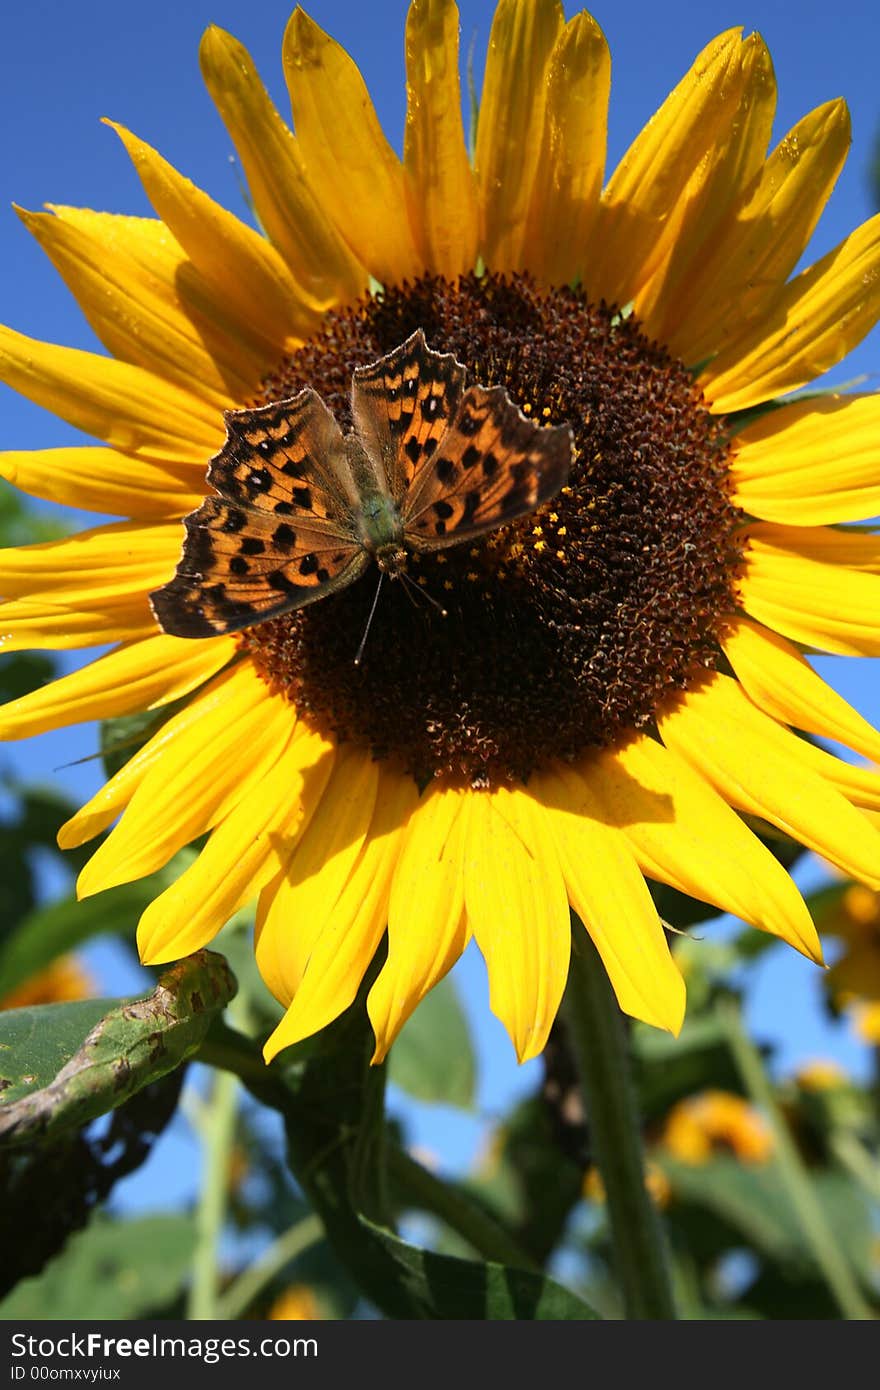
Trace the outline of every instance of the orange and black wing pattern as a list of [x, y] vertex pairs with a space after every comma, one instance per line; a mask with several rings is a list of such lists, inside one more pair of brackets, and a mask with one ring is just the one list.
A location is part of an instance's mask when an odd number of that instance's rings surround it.
[[352, 410], [356, 431], [377, 474], [377, 481], [401, 505], [416, 473], [428, 465], [442, 437], [458, 410], [464, 388], [465, 370], [452, 354], [440, 354], [429, 349], [421, 328], [398, 347], [374, 363], [354, 370], [352, 385]]
[[227, 412], [227, 440], [209, 467], [208, 480], [219, 495], [209, 497], [185, 519], [186, 539], [174, 579], [150, 595], [153, 611], [162, 629], [172, 635], [197, 638], [232, 632], [311, 603], [353, 582], [370, 563], [362, 546], [352, 510], [352, 482], [342, 436], [332, 415], [314, 391], [305, 391], [293, 399], [250, 410]]
[[415, 550], [431, 550], [446, 547], [502, 527], [548, 502], [566, 482], [573, 460], [573, 438], [570, 426], [541, 427], [520, 413], [501, 386], [487, 387], [476, 385], [465, 391], [456, 413], [438, 443], [429, 463], [413, 478], [402, 509], [405, 542]]

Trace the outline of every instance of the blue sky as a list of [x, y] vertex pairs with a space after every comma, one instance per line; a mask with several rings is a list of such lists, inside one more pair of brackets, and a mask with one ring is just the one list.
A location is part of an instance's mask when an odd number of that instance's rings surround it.
[[[0, 320], [30, 334], [78, 347], [98, 347], [69, 294], [11, 209], [12, 201], [34, 210], [47, 201], [146, 214], [144, 195], [116, 136], [99, 122], [105, 115], [126, 124], [226, 205], [245, 214], [229, 140], [199, 79], [198, 38], [209, 22], [230, 29], [249, 47], [282, 112], [289, 109], [281, 71], [280, 41], [290, 7], [275, 0], [155, 0], [143, 5], [106, 0], [32, 0], [28, 5], [4, 5], [0, 24], [0, 266]], [[818, 0], [758, 0], [737, 4], [600, 0], [592, 10], [608, 36], [614, 58], [608, 158], [613, 163], [710, 37], [734, 24], [761, 31], [771, 48], [780, 90], [776, 135], [780, 136], [808, 110], [836, 95], [848, 98], [854, 126], [853, 151], [809, 250], [812, 261], [871, 214], [867, 169], [880, 118], [876, 65], [880, 44], [880, 20], [875, 0], [854, 0], [836, 13]], [[309, 12], [358, 59], [390, 139], [400, 147], [404, 111], [403, 0], [314, 0]], [[751, 1011], [757, 1030], [783, 1039], [783, 1063], [828, 1051], [857, 1066], [861, 1053], [840, 1028], [830, 1033], [819, 1016], [816, 970], [790, 952], [778, 952], [762, 968]], [[488, 1013], [484, 976], [478, 959], [465, 961], [464, 988], [478, 1025], [483, 1063], [483, 1098], [491, 1110], [534, 1077], [534, 1069], [517, 1070], [503, 1031]], [[93, 728], [59, 733], [3, 749], [0, 760], [33, 779], [53, 775], [53, 769], [95, 750]], [[46, 447], [81, 442], [79, 434], [0, 386], [4, 448]], [[876, 663], [837, 660], [821, 662], [822, 672], [871, 718], [880, 717]], [[438, 1150], [464, 1155], [475, 1143], [478, 1131], [445, 1118], [417, 1116], [418, 1137]], [[481, 69], [493, 6], [485, 0], [462, 0], [463, 50], [474, 40], [477, 74]], [[880, 331], [876, 330], [832, 377], [839, 382], [866, 372], [869, 390], [880, 384]], [[74, 799], [85, 799], [99, 783], [99, 764], [92, 762], [54, 774]], [[110, 990], [130, 987], [114, 959], [100, 952], [94, 958]]]

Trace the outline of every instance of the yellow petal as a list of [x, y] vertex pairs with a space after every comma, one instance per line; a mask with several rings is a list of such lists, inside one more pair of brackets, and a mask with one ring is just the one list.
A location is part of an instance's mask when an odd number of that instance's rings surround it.
[[407, 821], [418, 795], [411, 777], [383, 772], [369, 831], [353, 869], [339, 896], [326, 907], [322, 930], [313, 947], [302, 982], [284, 1019], [266, 1043], [263, 1054], [268, 1062], [281, 1049], [324, 1028], [353, 1002], [363, 977], [384, 935], [392, 873], [406, 832]]
[[454, 964], [466, 946], [470, 935], [464, 915], [462, 856], [469, 792], [434, 784], [413, 809], [393, 879], [388, 915], [388, 958], [368, 996], [368, 1008], [376, 1039], [375, 1062], [381, 1061], [417, 1004]]
[[773, 718], [802, 730], [836, 740], [880, 763], [880, 734], [813, 670], [797, 648], [780, 636], [744, 618], [738, 618], [729, 622], [721, 644], [737, 678], [752, 701]]
[[463, 131], [458, 48], [459, 17], [454, 0], [412, 0], [406, 23], [407, 107], [404, 152], [407, 197], [412, 225], [420, 229], [424, 262], [429, 270], [452, 279], [473, 269], [476, 262], [479, 231], [479, 217], [474, 176], [468, 158]]
[[73, 848], [85, 843], [108, 826], [127, 803], [150, 769], [173, 748], [177, 740], [195, 725], [225, 703], [230, 690], [234, 690], [241, 679], [241, 669], [238, 665], [225, 669], [192, 697], [183, 707], [163, 723], [158, 730], [81, 809], [62, 826], [58, 833], [58, 844], [63, 849]]
[[540, 155], [537, 161], [521, 261], [533, 275], [553, 285], [568, 284], [586, 275], [590, 257], [589, 236], [595, 222], [604, 171], [611, 62], [607, 42], [596, 21], [584, 10], [566, 25], [553, 48], [547, 73], [546, 107]]
[[864, 336], [880, 316], [880, 213], [850, 235], [817, 263], [780, 288], [758, 322], [725, 346], [698, 380], [714, 412], [725, 413], [744, 409], [800, 387], [838, 363]]
[[194, 327], [160, 284], [153, 281], [136, 259], [119, 248], [109, 255], [103, 242], [93, 239], [84, 228], [49, 213], [33, 213], [17, 208], [19, 216], [43, 248], [75, 297], [90, 326], [113, 356], [146, 369], [192, 393], [221, 411], [236, 403]]
[[31, 451], [9, 451], [0, 455], [0, 476], [29, 494], [48, 501], [93, 512], [135, 517], [141, 521], [180, 517], [197, 507], [204, 494], [205, 465], [189, 463], [154, 463], [104, 447], [85, 446]]
[[521, 1062], [541, 1052], [557, 1012], [568, 975], [571, 935], [569, 906], [553, 840], [541, 809], [523, 789], [499, 789], [492, 793], [475, 793], [470, 803], [468, 829], [464, 847], [465, 902], [468, 919], [487, 966], [490, 988], [490, 1007], [506, 1026]]
[[140, 367], [84, 351], [41, 342], [0, 326], [0, 379], [37, 404], [48, 409], [77, 428], [121, 450], [159, 460], [207, 460], [221, 446], [224, 435], [222, 415], [197, 398]]
[[382, 283], [394, 284], [424, 268], [410, 224], [402, 164], [386, 140], [357, 66], [343, 49], [297, 7], [291, 18], [284, 36], [282, 55], [293, 111], [297, 139], [311, 186], [319, 190], [324, 208], [358, 260]]
[[528, 785], [551, 829], [571, 902], [598, 950], [623, 1012], [678, 1035], [683, 1021], [685, 1006], [685, 984], [669, 950], [662, 925], [632, 851], [620, 829], [608, 823], [603, 807], [589, 786], [589, 781], [571, 769], [561, 768], [534, 776]]
[[0, 708], [0, 739], [22, 738], [89, 719], [103, 719], [159, 707], [187, 694], [211, 677], [233, 657], [237, 648], [232, 638], [222, 637], [195, 642], [160, 634], [116, 650], [78, 671], [56, 680]]
[[199, 54], [203, 77], [238, 152], [260, 223], [288, 266], [306, 302], [318, 312], [358, 297], [367, 289], [368, 276], [331, 223], [308, 180], [296, 139], [274, 106], [244, 45], [214, 24], [204, 33]]
[[331, 755], [331, 745], [299, 721], [271, 771], [247, 793], [211, 835], [195, 863], [147, 908], [138, 925], [138, 943], [142, 961], [153, 965], [185, 955], [205, 946], [236, 910], [256, 895], [280, 866], [290, 842], [295, 840], [314, 809], [312, 790], [324, 782], [319, 765]]
[[[661, 339], [668, 324], [680, 325], [688, 286], [735, 214], [732, 208], [762, 168], [772, 130], [776, 101], [776, 87], [770, 55], [761, 37], [754, 34], [745, 40], [739, 52], [739, 67], [726, 81], [723, 96], [719, 94], [719, 114], [722, 109], [726, 116], [717, 124], [715, 138], [693, 171], [680, 204], [670, 221], [679, 223], [663, 263], [636, 297], [636, 311], [648, 326], [651, 333]], [[671, 227], [663, 228], [668, 240]]]
[[523, 257], [526, 221], [542, 144], [547, 88], [547, 71], [551, 53], [565, 21], [560, 0], [499, 0], [491, 27], [477, 131], [475, 165], [480, 203], [482, 254], [491, 272], [526, 269]]
[[0, 606], [0, 649], [11, 651], [40, 647], [59, 649], [136, 640], [156, 635], [156, 623], [148, 605], [147, 592], [169, 580], [180, 552], [180, 528], [177, 524], [144, 526], [133, 523], [120, 523], [87, 531], [68, 539], [0, 551], [0, 593], [22, 596]]
[[806, 763], [816, 770], [832, 787], [862, 811], [880, 812], [880, 774], [876, 770], [847, 762], [812, 743], [800, 740], [802, 755]]
[[843, 655], [880, 656], [880, 576], [819, 561], [793, 547], [784, 547], [750, 533], [745, 568], [738, 582], [742, 605], [748, 614], [766, 626], [806, 646]]
[[691, 183], [709, 158], [720, 131], [728, 128], [740, 96], [741, 47], [738, 29], [721, 34], [699, 54], [693, 66], [639, 134], [612, 175], [602, 197], [599, 217], [591, 242], [591, 265], [586, 268], [585, 285], [593, 298], [621, 304], [629, 302], [663, 260], [696, 191]]
[[201, 342], [225, 389], [238, 402], [246, 401], [255, 392], [266, 373], [277, 362], [277, 350], [264, 342], [248, 316], [237, 310], [223, 285], [211, 285], [199, 272], [161, 219], [114, 214], [54, 204], [47, 205], [56, 218], [84, 234], [109, 259], [124, 261], [132, 275], [148, 284], [153, 295], [168, 302], [169, 309], [191, 324], [196, 340]]
[[813, 526], [804, 527], [755, 522], [748, 525], [749, 542], [777, 552], [793, 553], [821, 564], [838, 566], [875, 574], [880, 573], [880, 534], [873, 531], [854, 528]]
[[138, 593], [146, 611], [146, 592], [169, 579], [181, 552], [182, 527], [177, 523], [159, 523], [144, 526], [133, 522], [121, 522], [94, 528], [65, 539], [0, 550], [0, 595], [29, 600], [42, 599], [70, 608], [107, 603], [108, 609], [119, 603], [126, 604]]
[[680, 758], [648, 736], [638, 735], [613, 751], [586, 760], [579, 773], [599, 798], [609, 824], [621, 828], [643, 871], [650, 877], [729, 912], [760, 929], [778, 936], [814, 960], [821, 961], [821, 950], [813, 923], [794, 883], [778, 861], [711, 787]]
[[677, 304], [670, 298], [665, 319], [657, 318], [654, 330], [674, 354], [696, 364], [715, 354], [746, 324], [762, 320], [766, 307], [798, 262], [843, 165], [850, 140], [849, 116], [844, 102], [836, 99], [807, 115], [781, 141], [752, 182], [728, 211], [712, 242], [704, 244], [701, 262], [691, 265], [689, 275], [679, 284], [680, 300]]
[[356, 864], [372, 821], [379, 781], [379, 766], [363, 748], [345, 746], [336, 753], [331, 772], [328, 759], [322, 770], [326, 775], [318, 793], [311, 792], [316, 806], [298, 841], [290, 841], [261, 897], [256, 921], [256, 958], [259, 969], [270, 989], [282, 1003], [288, 1004], [297, 991], [312, 950], [332, 906], [336, 902]]
[[318, 320], [314, 311], [304, 300], [282, 258], [269, 242], [217, 203], [176, 170], [153, 149], [122, 126], [108, 121], [123, 142], [153, 207], [207, 283], [219, 294], [224, 292], [233, 309], [249, 322], [268, 348], [279, 354], [313, 332]]
[[83, 868], [76, 887], [80, 899], [110, 887], [148, 875], [169, 862], [177, 851], [224, 819], [270, 771], [290, 739], [297, 718], [294, 710], [283, 698], [271, 696], [250, 662], [236, 667], [226, 687], [226, 699], [170, 741], [136, 789], [121, 820]]
[[730, 464], [735, 502], [750, 514], [772, 522], [803, 526], [864, 520], [880, 513], [880, 395], [824, 396], [797, 402], [766, 414], [736, 437], [736, 453]]
[[758, 816], [874, 888], [880, 884], [880, 836], [859, 812], [812, 769], [801, 740], [758, 710], [732, 679], [716, 673], [699, 688], [678, 696], [673, 707], [657, 716], [658, 727], [665, 744], [676, 751], [732, 805], [749, 814]]
[[99, 605], [71, 608], [52, 599], [18, 600], [2, 604], [0, 608], [0, 652], [12, 652], [42, 648], [49, 650], [64, 650], [143, 640], [155, 634], [156, 624], [143, 593], [139, 587], [137, 592], [124, 596], [117, 595], [111, 612]]

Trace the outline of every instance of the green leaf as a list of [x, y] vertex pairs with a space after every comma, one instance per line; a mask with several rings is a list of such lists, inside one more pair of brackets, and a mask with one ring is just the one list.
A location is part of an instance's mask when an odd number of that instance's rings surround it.
[[385, 1256], [384, 1276], [405, 1298], [410, 1310], [405, 1316], [436, 1319], [498, 1320], [597, 1320], [599, 1315], [579, 1298], [547, 1276], [489, 1262], [485, 1263], [435, 1254], [402, 1241], [388, 1231], [361, 1217], [361, 1225], [371, 1236], [377, 1251]]
[[700, 1240], [700, 1225], [706, 1212], [721, 1221], [730, 1231], [729, 1246], [743, 1243], [775, 1261], [790, 1262], [805, 1259], [805, 1249], [797, 1222], [775, 1165], [771, 1163], [746, 1164], [725, 1155], [703, 1164], [687, 1164], [658, 1152], [655, 1159], [671, 1182], [673, 1197], [670, 1220], [685, 1215], [676, 1211], [680, 1205], [698, 1209], [692, 1220], [682, 1222], [689, 1232], [689, 1245], [695, 1246]]
[[177, 1067], [200, 1046], [213, 1015], [235, 995], [235, 982], [222, 957], [202, 950], [164, 971], [154, 991], [145, 997], [116, 1003], [88, 1028], [98, 1002], [106, 1011], [107, 1001], [82, 1001], [10, 1011], [0, 1016], [0, 1142], [12, 1144], [30, 1143], [82, 1125], [120, 1104], [143, 1087]]
[[422, 1251], [403, 1242], [391, 1232], [386, 1188], [385, 1123], [382, 1109], [384, 1068], [370, 1066], [374, 1043], [365, 1006], [366, 996], [382, 961], [381, 951], [368, 972], [356, 1001], [347, 1012], [310, 1041], [310, 1048], [288, 1048], [261, 1076], [254, 1077], [249, 1066], [239, 1072], [255, 1095], [282, 1111], [285, 1119], [290, 1166], [312, 1207], [321, 1220], [331, 1246], [357, 1286], [385, 1315], [396, 1318], [593, 1318], [595, 1314], [572, 1295], [539, 1274], [491, 1262], [483, 1263]]
[[663, 1114], [679, 1099], [708, 1087], [741, 1092], [741, 1082], [729, 1049], [726, 1033], [718, 1019], [697, 1017], [686, 1021], [678, 1038], [646, 1025], [635, 1025], [632, 1034], [633, 1058], [636, 1082], [643, 1116], [648, 1120]]
[[99, 725], [100, 743], [100, 755], [108, 778], [113, 776], [162, 726], [185, 702], [186, 696], [156, 709], [103, 720]]
[[190, 861], [188, 851], [182, 851], [162, 870], [146, 878], [112, 888], [81, 901], [69, 897], [29, 913], [0, 943], [0, 997], [8, 993], [61, 955], [97, 935], [114, 932], [130, 931], [133, 935], [138, 919], [149, 903], [176, 879]]
[[0, 917], [0, 942], [6, 937], [23, 917], [33, 909], [36, 898], [36, 883], [32, 851], [40, 849], [51, 851], [66, 868], [75, 868], [76, 859], [69, 864], [62, 858], [56, 842], [57, 826], [73, 813], [74, 806], [52, 789], [41, 787], [22, 786], [13, 779], [3, 778], [0, 787], [14, 802], [14, 811], [4, 818], [0, 833], [0, 881], [3, 885], [3, 908]]
[[87, 1229], [76, 1235], [38, 1277], [26, 1279], [0, 1304], [0, 1319], [29, 1321], [46, 1319], [103, 1321], [141, 1318], [160, 1311], [180, 1293], [188, 1276], [195, 1237], [193, 1218], [181, 1215], [119, 1221], [98, 1215]]
[[54, 662], [47, 655], [28, 652], [9, 654], [0, 662], [0, 699], [4, 702], [18, 698], [41, 687], [53, 679], [55, 672]]
[[391, 1050], [389, 1061], [389, 1080], [416, 1099], [428, 1102], [443, 1103], [466, 1109], [474, 1108], [476, 1084], [476, 1062], [466, 1018], [452, 980], [447, 977], [431, 990], [408, 1021]]
[[40, 1005], [4, 1011], [0, 1016], [0, 1125], [6, 1119], [7, 1110], [22, 1098], [49, 1085], [82, 1044], [87, 1035], [119, 1001], [111, 998], [98, 998], [48, 1005]]
[[55, 539], [65, 534], [68, 529], [57, 515], [50, 516], [40, 515], [25, 505], [24, 496], [12, 488], [5, 486], [0, 490], [0, 546], [15, 546]]

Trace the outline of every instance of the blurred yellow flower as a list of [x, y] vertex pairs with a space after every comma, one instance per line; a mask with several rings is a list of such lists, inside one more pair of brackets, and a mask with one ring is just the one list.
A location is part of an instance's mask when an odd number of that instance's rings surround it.
[[859, 1037], [868, 1044], [875, 1046], [880, 1045], [880, 1002], [869, 1004], [856, 1004], [851, 1007], [851, 1017], [854, 1028]]
[[66, 955], [58, 958], [45, 968], [32, 976], [0, 999], [0, 1011], [46, 1004], [61, 1003], [92, 997], [95, 993], [95, 983], [74, 955]]
[[312, 1289], [306, 1285], [293, 1285], [281, 1293], [272, 1304], [266, 1314], [266, 1320], [315, 1320], [323, 1317], [320, 1305]]
[[823, 926], [827, 933], [839, 939], [844, 946], [841, 954], [825, 977], [826, 986], [836, 1006], [847, 1013], [858, 1036], [870, 1044], [880, 1041], [880, 894], [860, 884], [852, 884], [845, 888], [833, 909], [823, 915]]
[[817, 1092], [834, 1089], [849, 1083], [847, 1073], [838, 1063], [830, 1059], [816, 1059], [798, 1067], [795, 1073], [795, 1080], [802, 1089]]
[[720, 1153], [731, 1153], [742, 1162], [759, 1163], [767, 1161], [772, 1151], [772, 1141], [768, 1128], [759, 1113], [740, 1096], [719, 1090], [710, 1090], [677, 1103], [668, 1113], [659, 1142], [660, 1146], [677, 1159], [688, 1164], [704, 1164]]

